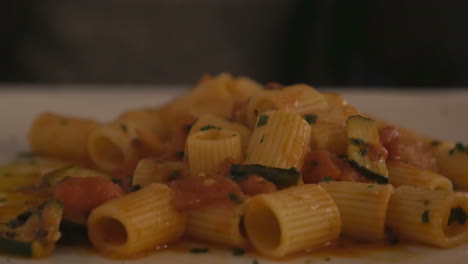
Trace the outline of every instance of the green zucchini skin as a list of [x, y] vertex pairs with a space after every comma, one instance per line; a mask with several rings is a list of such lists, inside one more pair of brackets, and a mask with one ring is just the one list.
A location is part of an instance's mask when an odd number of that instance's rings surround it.
[[385, 160], [381, 155], [377, 147], [380, 146], [380, 138], [376, 124], [374, 120], [358, 115], [356, 116], [350, 116], [347, 121], [347, 136], [348, 140], [347, 151], [347, 158], [350, 165], [357, 170], [362, 173], [363, 176], [370, 180], [372, 180], [382, 184], [388, 183], [388, 172], [386, 167]]
[[10, 239], [2, 239], [4, 238], [0, 239], [0, 252], [15, 255], [27, 257], [32, 257], [33, 255], [33, 250], [32, 243], [22, 242], [17, 241]]
[[61, 244], [68, 245], [76, 245], [85, 244], [89, 243], [87, 229], [86, 225], [78, 223], [73, 222], [68, 220], [62, 220], [60, 227], [61, 237], [59, 241], [57, 241]]
[[389, 180], [388, 178], [372, 171], [361, 165], [357, 162], [353, 160], [348, 160], [348, 163], [354, 168], [362, 173], [364, 177], [365, 177], [370, 180], [373, 180], [380, 184], [388, 184]]
[[41, 258], [50, 255], [55, 247], [56, 242], [60, 236], [59, 227], [63, 211], [63, 204], [56, 199], [52, 199], [34, 208], [29, 209], [0, 227], [0, 251], [5, 253], [35, 258]]
[[286, 188], [292, 186], [297, 185], [298, 181], [300, 177], [300, 172], [294, 167], [287, 169], [269, 167], [258, 164], [240, 165], [236, 164], [232, 164], [230, 170], [232, 179], [237, 180], [247, 176], [253, 174], [260, 176], [269, 181], [273, 182], [279, 189]]

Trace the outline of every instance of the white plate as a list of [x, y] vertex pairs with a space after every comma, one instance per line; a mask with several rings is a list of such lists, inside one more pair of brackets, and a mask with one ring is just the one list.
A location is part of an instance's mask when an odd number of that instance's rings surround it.
[[[25, 138], [28, 128], [34, 115], [42, 111], [52, 111], [86, 117], [91, 117], [101, 120], [109, 120], [125, 109], [159, 105], [183, 91], [175, 89], [156, 89], [152, 87], [109, 87], [105, 89], [99, 87], [82, 89], [78, 87], [21, 87], [3, 87], [0, 91], [0, 119], [2, 126], [0, 137], [0, 161], [5, 162], [18, 152], [28, 150]], [[7, 263], [19, 264], [30, 263], [65, 263], [69, 264], [88, 263], [92, 264], [119, 263], [137, 264], [152, 263], [228, 263], [237, 264], [242, 263], [251, 264], [255, 258], [260, 263], [332, 263], [336, 264], [353, 263], [417, 263], [421, 264], [452, 263], [468, 263], [468, 244], [457, 248], [445, 250], [428, 247], [408, 246], [389, 247], [368, 249], [362, 245], [357, 248], [345, 249], [337, 253], [328, 251], [312, 253], [299, 257], [277, 262], [254, 255], [232, 256], [230, 251], [211, 248], [209, 253], [196, 255], [188, 253], [189, 246], [184, 250], [163, 250], [150, 256], [134, 260], [113, 260], [104, 258], [88, 250], [68, 248], [58, 248], [50, 259], [33, 261], [10, 257], [0, 257], [0, 264]], [[464, 117], [468, 110], [468, 92], [462, 91], [437, 92], [431, 91], [405, 92], [397, 90], [376, 91], [362, 90], [340, 90], [349, 102], [365, 112], [371, 113], [407, 127], [415, 129], [428, 135], [448, 140], [468, 142], [468, 123]]]

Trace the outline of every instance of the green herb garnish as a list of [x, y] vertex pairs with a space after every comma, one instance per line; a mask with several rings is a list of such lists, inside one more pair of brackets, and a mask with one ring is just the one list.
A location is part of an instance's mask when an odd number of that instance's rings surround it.
[[366, 145], [366, 143], [363, 139], [357, 138], [350, 138], [349, 140], [352, 144], [360, 146], [362, 145]]
[[215, 126], [211, 125], [207, 125], [202, 127], [199, 129], [202, 131], [204, 131], [216, 128]]
[[195, 254], [201, 254], [206, 253], [210, 250], [207, 248], [194, 248], [190, 250], [190, 253]]
[[318, 115], [310, 114], [306, 114], [304, 117], [305, 121], [309, 124], [315, 124], [316, 122], [318, 117], [316, 116]]
[[318, 182], [328, 182], [333, 181], [333, 178], [329, 176], [325, 177], [321, 180]]
[[228, 195], [230, 200], [234, 202], [239, 204], [243, 202], [243, 201], [240, 197], [235, 194], [230, 192]]
[[232, 252], [233, 255], [236, 256], [241, 256], [245, 254], [245, 250], [242, 248], [234, 248]]
[[428, 210], [425, 210], [422, 215], [421, 217], [421, 221], [424, 223], [428, 223], [430, 221], [430, 217], [429, 212]]
[[175, 154], [176, 158], [181, 159], [185, 158], [184, 157], [184, 152], [182, 151], [177, 152]]
[[125, 133], [127, 133], [128, 129], [126, 125], [125, 124], [121, 124], [120, 126], [122, 131]]
[[269, 116], [264, 114], [260, 115], [260, 116], [257, 123], [257, 127], [263, 126], [264, 125], [268, 122]]
[[262, 137], [259, 142], [259, 143], [263, 143], [264, 139], [264, 136], [262, 136]]
[[181, 171], [177, 170], [173, 170], [168, 176], [167, 181], [171, 182], [172, 181], [173, 181], [177, 179], [181, 176]]
[[138, 184], [136, 185], [131, 186], [130, 192], [135, 192], [141, 189], [141, 185]]
[[363, 148], [362, 147], [359, 151], [359, 153], [361, 156], [365, 156], [367, 153], [368, 152], [367, 149]]

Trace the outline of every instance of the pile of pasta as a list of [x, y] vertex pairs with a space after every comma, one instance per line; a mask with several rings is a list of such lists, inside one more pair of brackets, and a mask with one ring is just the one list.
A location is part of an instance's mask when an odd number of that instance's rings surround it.
[[[150, 252], [187, 237], [216, 245], [254, 250], [265, 256], [278, 258], [323, 247], [343, 237], [364, 241], [413, 241], [444, 248], [457, 246], [468, 240], [468, 195], [458, 190], [468, 187], [468, 155], [463, 145], [434, 140], [361, 113], [337, 94], [321, 92], [305, 84], [283, 85], [272, 83], [262, 85], [248, 78], [222, 74], [215, 76], [203, 76], [194, 88], [161, 107], [135, 109], [125, 112], [109, 123], [42, 112], [34, 121], [29, 131], [29, 142], [34, 153], [67, 161], [74, 167], [54, 184], [64, 184], [72, 178], [90, 179], [102, 176], [122, 188], [123, 194], [108, 197], [77, 221], [86, 226], [91, 244], [105, 255], [128, 257]], [[50, 169], [41, 175], [50, 179]], [[67, 211], [68, 201], [62, 201]]]

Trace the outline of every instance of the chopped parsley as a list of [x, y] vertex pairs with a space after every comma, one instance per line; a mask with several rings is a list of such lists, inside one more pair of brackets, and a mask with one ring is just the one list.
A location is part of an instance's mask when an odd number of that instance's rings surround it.
[[257, 123], [257, 127], [263, 126], [264, 125], [268, 122], [269, 116], [264, 114], [260, 115], [260, 116]]
[[200, 128], [201, 131], [211, 130], [209, 129], [215, 129], [216, 127], [212, 125], [207, 125]]
[[456, 151], [463, 153], [468, 153], [468, 145], [466, 146], [461, 143], [457, 142], [453, 148], [449, 150], [449, 155], [453, 155]]
[[241, 256], [245, 254], [245, 250], [242, 248], [234, 248], [232, 252], [233, 255], [236, 256]]
[[194, 248], [190, 250], [190, 253], [195, 254], [203, 254], [208, 252], [210, 250], [207, 248]]
[[262, 136], [262, 137], [259, 142], [259, 143], [263, 143], [264, 139], [264, 136]]
[[181, 159], [183, 159], [185, 154], [184, 155], [184, 151], [180, 151], [175, 153], [176, 158]]
[[465, 212], [463, 208], [459, 207], [455, 208], [451, 208], [450, 214], [448, 222], [448, 225], [450, 225], [454, 222], [457, 221], [459, 224], [464, 225], [468, 217], [466, 212]]
[[328, 182], [333, 181], [333, 178], [329, 176], [325, 177], [320, 181], [318, 182]]
[[179, 170], [173, 170], [168, 176], [167, 181], [171, 182], [172, 181], [176, 180], [177, 179], [181, 176], [181, 171]]
[[185, 129], [188, 133], [190, 131], [193, 125], [192, 124], [188, 124], [186, 126], [185, 124]]
[[315, 124], [317, 120], [318, 116], [317, 118], [317, 115], [312, 114], [308, 114], [304, 116], [305, 121], [309, 124]]
[[121, 124], [120, 126], [122, 131], [125, 133], [127, 133], [128, 129], [126, 125], [125, 124]]
[[242, 198], [241, 198], [235, 194], [231, 192], [228, 195], [230, 200], [236, 203], [241, 203], [243, 202]]
[[421, 217], [421, 221], [424, 223], [428, 223], [430, 221], [430, 217], [429, 212], [428, 210], [425, 210], [422, 215]]
[[8, 200], [5, 198], [0, 198], [0, 203], [6, 202]]
[[320, 163], [316, 160], [312, 160], [311, 163], [311, 164], [314, 168], [318, 166], [319, 164]]
[[120, 185], [121, 184], [123, 180], [122, 179], [112, 178], [111, 181], [115, 184]]
[[365, 156], [367, 153], [368, 152], [366, 148], [362, 148], [359, 150], [359, 153], [361, 156]]
[[140, 190], [141, 189], [141, 185], [137, 184], [138, 185], [133, 185], [130, 190], [130, 192], [134, 192]]
[[350, 137], [349, 142], [355, 145], [366, 145], [366, 143], [363, 139], [357, 138], [351, 138]]
[[375, 186], [373, 185], [368, 185], [368, 188], [373, 188]]

